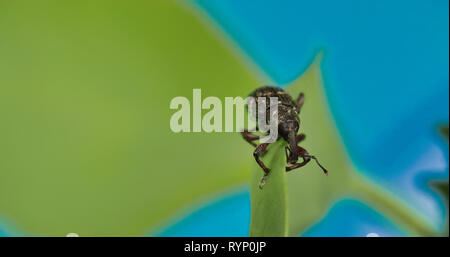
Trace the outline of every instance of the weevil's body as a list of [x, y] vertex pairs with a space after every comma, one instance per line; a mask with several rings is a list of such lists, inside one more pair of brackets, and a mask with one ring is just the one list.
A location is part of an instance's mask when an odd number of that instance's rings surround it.
[[[250, 104], [258, 104], [265, 99], [266, 106], [269, 106], [271, 96], [278, 98], [278, 109], [274, 110], [267, 107], [265, 112], [266, 118], [266, 123], [270, 125], [270, 119], [276, 111], [278, 115], [278, 138], [282, 138], [289, 143], [289, 147], [286, 148], [287, 163], [291, 165], [291, 166], [286, 167], [286, 172], [303, 166], [308, 163], [311, 159], [314, 159], [327, 175], [328, 171], [322, 167], [315, 157], [311, 155], [303, 148], [297, 144], [305, 138], [304, 134], [297, 134], [300, 127], [300, 121], [299, 114], [304, 102], [304, 96], [301, 92], [296, 102], [295, 100], [283, 90], [279, 88], [268, 86], [264, 86], [253, 91], [249, 96], [254, 98], [255, 102], [250, 102]], [[255, 135], [245, 130], [242, 134], [245, 140], [256, 147], [254, 154], [255, 159], [264, 172], [264, 176], [260, 184], [260, 189], [264, 185], [266, 176], [268, 175], [270, 171], [259, 158], [264, 154], [269, 143], [263, 143], [257, 146], [253, 141], [258, 140], [260, 136]], [[258, 115], [257, 108], [249, 108], [250, 114], [257, 119]], [[298, 159], [300, 156], [304, 161], [298, 164]]]
[[[270, 97], [274, 97], [278, 98], [278, 110], [272, 110], [272, 112], [278, 112], [278, 125], [284, 125], [288, 123], [292, 123], [292, 131], [296, 133], [298, 132], [300, 123], [299, 115], [300, 109], [298, 105], [289, 94], [288, 94], [283, 90], [279, 88], [266, 86], [254, 90], [249, 96], [254, 98], [257, 104], [261, 103], [261, 98], [265, 98], [265, 103], [270, 103]], [[288, 137], [289, 131], [286, 131], [283, 126], [279, 126], [278, 131], [278, 135], [288, 141]], [[267, 124], [270, 124], [270, 120], [273, 115], [268, 110], [266, 113], [266, 118]], [[251, 115], [255, 117], [258, 122], [257, 113], [252, 113], [251, 111]], [[249, 108], [250, 111], [257, 109]]]

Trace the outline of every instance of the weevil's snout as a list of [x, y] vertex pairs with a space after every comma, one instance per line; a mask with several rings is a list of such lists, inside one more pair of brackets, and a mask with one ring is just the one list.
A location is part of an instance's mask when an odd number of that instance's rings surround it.
[[292, 155], [290, 155], [294, 157], [293, 158], [289, 158], [288, 162], [290, 163], [288, 164], [296, 164], [298, 160], [298, 157], [296, 157]]
[[288, 140], [289, 146], [289, 150], [290, 154], [288, 157], [288, 163], [293, 164], [297, 163], [299, 155], [299, 152], [296, 139], [295, 132], [292, 131], [289, 136], [289, 142]]
[[[290, 164], [296, 164], [298, 160], [298, 154], [296, 150], [297, 150], [296, 148], [293, 152], [293, 149], [289, 148], [290, 154], [289, 154], [287, 162]], [[297, 148], [297, 146], [294, 147]]]
[[298, 130], [298, 123], [292, 120], [288, 120], [279, 124], [279, 132], [284, 139], [289, 143], [289, 153], [287, 161], [289, 164], [293, 164], [297, 163], [299, 154], [298, 152], [298, 148], [296, 138], [296, 134]]

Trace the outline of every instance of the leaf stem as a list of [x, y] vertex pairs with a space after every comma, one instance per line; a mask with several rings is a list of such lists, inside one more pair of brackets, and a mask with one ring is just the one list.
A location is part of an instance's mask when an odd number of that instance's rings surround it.
[[386, 214], [393, 220], [413, 236], [436, 236], [438, 232], [421, 216], [412, 208], [396, 197], [389, 193], [382, 190], [376, 185], [357, 175], [352, 181], [351, 188], [356, 196], [357, 195], [364, 201], [376, 208], [381, 212]]
[[271, 170], [262, 189], [259, 186], [263, 173], [262, 169], [257, 165], [254, 165], [252, 178], [250, 183], [251, 213], [251, 219], [249, 232], [249, 236], [254, 237], [262, 237], [266, 236], [277, 237], [283, 237], [288, 235], [288, 209], [286, 172], [285, 169], [286, 158], [284, 152], [285, 142], [279, 141], [270, 145], [267, 152], [261, 159]]

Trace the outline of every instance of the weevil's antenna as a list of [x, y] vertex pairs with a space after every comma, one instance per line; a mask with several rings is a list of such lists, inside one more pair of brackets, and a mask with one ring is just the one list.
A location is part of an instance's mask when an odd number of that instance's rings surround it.
[[304, 93], [300, 93], [298, 98], [297, 100], [297, 104], [299, 112], [300, 113], [302, 106], [303, 108], [304, 100]]

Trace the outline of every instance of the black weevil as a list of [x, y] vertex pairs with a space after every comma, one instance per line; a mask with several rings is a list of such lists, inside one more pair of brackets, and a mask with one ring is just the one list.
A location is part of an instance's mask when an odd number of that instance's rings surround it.
[[[278, 100], [278, 139], [282, 138], [289, 143], [289, 147], [286, 147], [286, 154], [287, 162], [290, 166], [286, 166], [286, 172], [299, 168], [307, 164], [313, 158], [326, 175], [328, 175], [328, 171], [320, 164], [315, 156], [311, 155], [303, 148], [297, 145], [306, 138], [304, 133], [297, 134], [300, 126], [300, 121], [299, 114], [304, 102], [304, 94], [300, 93], [297, 101], [294, 101], [292, 97], [286, 92], [279, 88], [268, 86], [258, 88], [249, 95], [254, 99], [258, 105], [262, 98], [268, 103], [270, 97], [276, 97]], [[264, 175], [259, 185], [261, 189], [265, 183], [265, 180], [270, 171], [260, 159], [260, 157], [266, 152], [267, 146], [271, 143], [262, 143], [257, 145], [253, 142], [261, 137], [254, 134], [245, 129], [242, 133], [243, 138], [252, 145], [256, 147], [253, 154], [255, 159], [258, 164], [264, 171]], [[269, 107], [266, 111], [267, 120], [272, 116], [269, 112]], [[304, 160], [302, 162], [298, 162], [299, 156]], [[257, 113], [251, 114], [256, 117]]]

